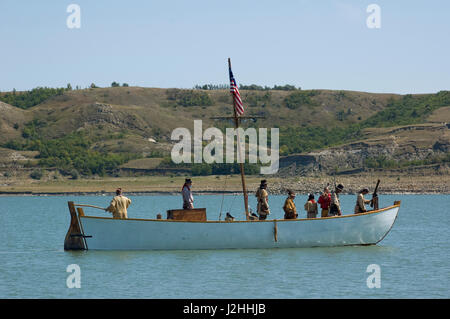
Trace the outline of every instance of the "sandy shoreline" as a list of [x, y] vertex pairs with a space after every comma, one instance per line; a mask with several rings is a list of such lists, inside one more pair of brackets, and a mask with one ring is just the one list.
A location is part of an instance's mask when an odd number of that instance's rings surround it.
[[[116, 194], [113, 192], [104, 193], [100, 192], [59, 192], [53, 193], [31, 192], [0, 192], [0, 197], [15, 196], [84, 196], [113, 196]], [[178, 192], [168, 191], [164, 192], [158, 191], [144, 191], [142, 192], [127, 192], [126, 196], [163, 196], [168, 195], [177, 196], [181, 194]], [[379, 195], [450, 195], [450, 193], [445, 193], [433, 191], [417, 192], [403, 192], [399, 191], [397, 192], [378, 192]], [[242, 192], [236, 191], [200, 191], [196, 192], [192, 192], [196, 195], [242, 195]], [[342, 195], [354, 195], [357, 193], [349, 192], [343, 192]], [[284, 195], [286, 194], [278, 192], [276, 193], [271, 192], [270, 195]], [[306, 195], [309, 193], [303, 193], [297, 192], [297, 195]], [[249, 192], [248, 195], [254, 195], [254, 192]]]
[[[246, 184], [249, 195], [253, 196], [262, 179], [267, 179], [269, 195], [286, 194], [288, 189], [295, 191], [298, 195], [305, 195], [309, 193], [319, 194], [327, 184], [332, 185], [340, 183], [344, 185], [344, 194], [355, 194], [363, 188], [368, 188], [372, 192], [378, 179], [381, 179], [378, 194], [450, 194], [450, 175], [446, 174], [440, 175], [399, 175], [363, 174], [365, 175], [336, 176], [335, 181], [333, 176], [315, 176], [311, 177], [301, 176], [281, 177], [259, 176], [246, 176]], [[137, 196], [160, 195], [179, 195], [185, 176], [145, 176], [143, 177], [113, 177], [82, 179], [73, 180], [69, 179], [61, 180], [36, 180], [28, 179], [0, 180], [0, 196], [113, 196], [116, 188], [121, 187], [126, 195]], [[193, 176], [193, 192], [198, 195], [242, 194], [241, 180], [239, 175], [220, 176]]]

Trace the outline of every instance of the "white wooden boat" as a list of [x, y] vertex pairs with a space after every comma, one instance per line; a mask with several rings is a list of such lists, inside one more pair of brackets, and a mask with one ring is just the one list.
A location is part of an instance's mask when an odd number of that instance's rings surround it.
[[[229, 222], [225, 221], [206, 221], [206, 210], [200, 209], [179, 212], [182, 220], [176, 220], [175, 211], [168, 211], [168, 219], [117, 219], [102, 217], [86, 216], [81, 206], [91, 205], [79, 205], [69, 202], [69, 209], [71, 216], [71, 223], [65, 239], [64, 247], [66, 250], [79, 249], [123, 250], [174, 250], [197, 249], [231, 249], [254, 248], [281, 248], [358, 245], [373, 245], [381, 241], [391, 229], [396, 219], [401, 202], [395, 202], [393, 206], [379, 209], [375, 189], [374, 196], [375, 209], [366, 213], [311, 219], [279, 220], [270, 220], [252, 221], [249, 217], [248, 200], [243, 163], [240, 163], [241, 176], [246, 220]], [[239, 121], [245, 117], [237, 115], [235, 99], [234, 104], [234, 118], [235, 128], [239, 128]], [[231, 62], [228, 58], [231, 83]], [[239, 140], [238, 136], [237, 141], [239, 151]]]
[[276, 248], [325, 247], [356, 245], [373, 245], [378, 243], [388, 234], [396, 219], [401, 203], [398, 201], [392, 206], [359, 214], [353, 214], [331, 217], [309, 219], [249, 221], [187, 221], [159, 219], [115, 219], [107, 217], [86, 216], [82, 208], [72, 202], [68, 202], [71, 215], [71, 226], [66, 236], [65, 249], [126, 250], [178, 250], [211, 249]]

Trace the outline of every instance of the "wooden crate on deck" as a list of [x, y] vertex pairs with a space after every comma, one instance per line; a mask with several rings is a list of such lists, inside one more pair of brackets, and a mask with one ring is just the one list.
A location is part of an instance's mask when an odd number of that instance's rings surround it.
[[179, 220], [188, 221], [205, 221], [207, 220], [206, 215], [206, 208], [196, 208], [187, 210], [182, 209], [168, 210], [167, 213], [167, 219]]

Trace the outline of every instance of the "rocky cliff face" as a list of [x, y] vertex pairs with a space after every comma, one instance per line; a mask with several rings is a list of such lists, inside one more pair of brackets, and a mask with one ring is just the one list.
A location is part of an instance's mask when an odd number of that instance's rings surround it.
[[[318, 173], [332, 173], [336, 171], [340, 172], [350, 170], [356, 170], [366, 168], [367, 160], [383, 158], [387, 160], [402, 161], [406, 161], [423, 160], [435, 156], [442, 156], [450, 152], [450, 131], [449, 126], [445, 123], [439, 124], [431, 124], [415, 125], [386, 129], [388, 128], [379, 129], [379, 135], [373, 138], [326, 149], [322, 151], [287, 156], [280, 159], [280, 175], [288, 175], [292, 174], [303, 175], [310, 175]], [[366, 132], [366, 136], [375, 132]]]

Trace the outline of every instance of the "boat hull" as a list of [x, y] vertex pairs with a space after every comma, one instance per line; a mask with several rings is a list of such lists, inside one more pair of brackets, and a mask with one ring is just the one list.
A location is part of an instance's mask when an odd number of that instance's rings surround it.
[[282, 248], [319, 247], [327, 247], [351, 245], [369, 245], [376, 244], [384, 238], [393, 226], [399, 210], [399, 204], [379, 210], [362, 214], [310, 219], [255, 221], [237, 221], [233, 222], [215, 221], [200, 222], [190, 221], [127, 219], [116, 219], [100, 217], [80, 216], [80, 221], [85, 237], [87, 249], [112, 250], [183, 250], [206, 249]]

